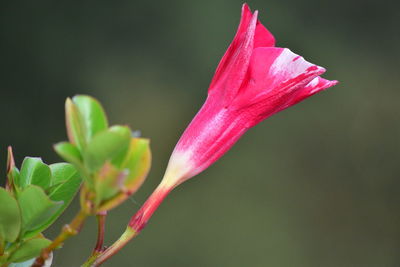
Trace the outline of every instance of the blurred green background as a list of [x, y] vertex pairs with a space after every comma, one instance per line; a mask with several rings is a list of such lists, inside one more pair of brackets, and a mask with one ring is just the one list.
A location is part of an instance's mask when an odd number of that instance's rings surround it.
[[[228, 154], [203, 173], [175, 190], [157, 212], [141, 235], [104, 266], [185, 266], [202, 267], [206, 266], [353, 267], [400, 267], [399, 153], [400, 149], [399, 98], [399, 2], [385, 1], [253, 0], [249, 2], [251, 8], [260, 10], [260, 19], [276, 35], [278, 46], [287, 47], [311, 61], [327, 68], [325, 78], [341, 80], [339, 85], [274, 116], [248, 132]], [[191, 1], [1, 1], [0, 6], [0, 67], [1, 173], [5, 173], [6, 145], [13, 145], [19, 165], [25, 155], [42, 156], [47, 163], [59, 161], [51, 145], [66, 138], [63, 106], [65, 98], [79, 93], [94, 95], [104, 104], [111, 123], [127, 123], [152, 140], [153, 166], [150, 175], [140, 191], [120, 207], [110, 213], [107, 226], [107, 241], [108, 245], [119, 236], [131, 216], [145, 200], [161, 178], [171, 151], [183, 130], [204, 101], [208, 85], [217, 64], [233, 36], [239, 21], [241, 1], [223, 0]], [[69, 241], [62, 250], [56, 253], [53, 267], [78, 267], [94, 247], [96, 226], [94, 220], [89, 220], [80, 236]], [[76, 202], [46, 235], [53, 238], [63, 223], [71, 219], [78, 207]]]

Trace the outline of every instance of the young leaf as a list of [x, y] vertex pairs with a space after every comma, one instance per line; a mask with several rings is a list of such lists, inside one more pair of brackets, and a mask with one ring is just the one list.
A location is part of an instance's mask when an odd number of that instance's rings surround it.
[[142, 138], [132, 138], [131, 141], [128, 153], [125, 160], [122, 165], [122, 168], [125, 168], [129, 170], [129, 174], [126, 180], [125, 185], [131, 193], [136, 192], [141, 185], [145, 179], [150, 169], [151, 163], [151, 156], [150, 143], [148, 139]]
[[53, 201], [57, 202], [62, 203], [52, 216], [48, 218], [48, 220], [42, 223], [40, 227], [35, 230], [35, 232], [40, 232], [49, 227], [62, 213], [69, 205], [79, 189], [81, 184], [81, 179], [79, 174], [72, 164], [65, 163], [58, 163], [50, 165], [50, 167], [52, 174], [52, 185], [49, 190], [48, 197]]
[[144, 181], [147, 176], [151, 163], [151, 153], [149, 145], [149, 140], [142, 138], [132, 138], [129, 148], [124, 161], [119, 168], [127, 171], [127, 175], [120, 182], [119, 186], [120, 192], [113, 197], [103, 202], [99, 208], [99, 211], [103, 211], [110, 210], [124, 201], [131, 195], [137, 191]]
[[6, 189], [11, 192], [15, 191], [14, 190], [14, 179], [15, 181], [14, 175], [16, 167], [15, 166], [15, 162], [13, 154], [12, 147], [10, 146], [8, 147], [7, 162], [7, 172]]
[[8, 242], [14, 242], [19, 235], [21, 226], [21, 219], [20, 210], [17, 202], [11, 194], [3, 188], [0, 187], [0, 240]]
[[117, 126], [109, 129], [105, 131], [98, 133], [91, 141], [88, 145], [85, 151], [84, 156], [84, 161], [87, 168], [91, 171], [95, 171], [99, 170], [106, 161], [111, 161], [116, 158], [127, 149], [130, 141], [130, 135], [131, 133], [129, 127]]
[[114, 157], [113, 158], [111, 162], [113, 165], [119, 168], [120, 168], [123, 161], [125, 160], [127, 152], [129, 149], [129, 144], [130, 140], [132, 137], [132, 132], [129, 127], [125, 126], [116, 125], [109, 128], [109, 131], [112, 132], [117, 133], [128, 138], [129, 135], [129, 139], [128, 143], [123, 150], [122, 150]]
[[19, 191], [19, 187], [18, 189], [15, 185], [15, 181], [19, 181], [20, 179], [20, 173], [17, 167], [12, 167], [10, 171], [7, 174], [7, 180], [6, 189], [9, 191], [14, 193], [14, 194]]
[[85, 128], [83, 125], [83, 119], [76, 105], [72, 102], [70, 98], [67, 98], [65, 105], [66, 119], [67, 134], [70, 142], [74, 145], [76, 145], [78, 149], [82, 151], [86, 144], [86, 137]]
[[43, 225], [45, 225], [49, 220], [61, 207], [63, 203], [61, 202], [55, 202], [51, 200], [45, 193], [42, 188], [34, 185], [28, 185], [18, 196], [18, 202], [20, 207], [22, 220], [22, 232], [24, 233], [24, 237], [32, 236], [43, 230]]
[[63, 163], [57, 163], [49, 165], [52, 174], [51, 183], [52, 186], [57, 185], [59, 185], [69, 181], [74, 178], [79, 176], [75, 167], [71, 164], [62, 162]]
[[95, 182], [96, 202], [98, 206], [101, 202], [109, 199], [116, 195], [122, 188], [123, 182], [126, 177], [127, 173], [119, 170], [110, 163], [106, 162], [102, 167], [96, 176]]
[[22, 163], [20, 175], [19, 179], [15, 181], [17, 185], [22, 189], [31, 184], [39, 186], [45, 189], [50, 185], [51, 174], [50, 169], [40, 158], [26, 157]]
[[55, 152], [56, 151], [57, 152], [59, 156], [68, 162], [77, 165], [82, 165], [82, 157], [80, 152], [76, 147], [76, 146], [68, 142], [61, 142], [54, 145]]
[[30, 239], [24, 242], [16, 251], [11, 254], [9, 261], [18, 263], [19, 262], [23, 262], [35, 257], [39, 256], [40, 252], [45, 248], [51, 244], [51, 241], [47, 239], [43, 238], [39, 237], [41, 238], [36, 238]]
[[72, 100], [78, 109], [82, 119], [82, 124], [84, 128], [85, 138], [87, 144], [97, 133], [107, 129], [108, 125], [107, 119], [104, 111], [100, 103], [95, 99], [89, 96], [83, 95], [76, 95]]

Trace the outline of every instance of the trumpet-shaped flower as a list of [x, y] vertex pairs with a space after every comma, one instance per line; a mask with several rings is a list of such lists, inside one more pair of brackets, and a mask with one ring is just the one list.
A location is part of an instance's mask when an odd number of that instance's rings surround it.
[[329, 81], [319, 76], [325, 72], [324, 68], [313, 64], [286, 48], [275, 47], [275, 40], [273, 36], [257, 19], [258, 11], [252, 13], [245, 3], [242, 8], [241, 20], [236, 35], [219, 64], [210, 85], [205, 103], [184, 132], [177, 144], [172, 154], [163, 180], [160, 185], [138, 213], [131, 219], [130, 226], [136, 231], [142, 229], [151, 215], [168, 193], [177, 185], [203, 171], [228, 151], [247, 130], [270, 116], [295, 104], [310, 96], [336, 84], [338, 81]]
[[242, 9], [242, 18], [235, 37], [218, 66], [209, 88], [207, 100], [185, 131], [173, 151], [165, 177], [170, 184], [176, 185], [194, 176], [204, 170], [223, 155], [248, 129], [277, 112], [281, 111], [318, 92], [336, 84], [338, 82], [326, 80], [318, 76], [324, 73], [325, 69], [308, 62], [288, 49], [274, 47], [275, 41], [273, 36], [257, 19], [257, 10], [252, 14], [246, 3]]
[[179, 184], [201, 172], [217, 160], [234, 145], [237, 140], [250, 128], [272, 115], [297, 103], [310, 96], [338, 83], [318, 77], [324, 73], [325, 69], [308, 62], [288, 49], [275, 47], [275, 40], [273, 36], [257, 19], [258, 11], [252, 13], [245, 3], [242, 8], [242, 14], [237, 33], [218, 66], [210, 85], [205, 103], [180, 138], [170, 158], [164, 178], [158, 187], [138, 211], [131, 219], [125, 233], [95, 261], [95, 265], [100, 264], [113, 255], [144, 228], [151, 216], [171, 190]]

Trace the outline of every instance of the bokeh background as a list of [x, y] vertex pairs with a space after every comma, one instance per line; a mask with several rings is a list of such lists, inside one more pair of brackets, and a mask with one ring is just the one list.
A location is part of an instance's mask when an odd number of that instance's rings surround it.
[[[141, 235], [104, 266], [183, 267], [257, 266], [302, 267], [400, 267], [400, 188], [399, 58], [399, 2], [368, 0], [361, 1], [281, 0], [260, 1], [249, 0], [250, 7], [260, 10], [260, 19], [275, 34], [279, 46], [290, 48], [307, 59], [329, 69], [324, 78], [341, 80], [339, 85], [274, 116], [248, 132], [228, 154], [202, 174], [176, 189], [157, 212]], [[52, 144], [66, 139], [63, 106], [65, 98], [79, 93], [93, 95], [103, 103], [112, 123], [128, 124], [152, 140], [153, 166], [147, 181], [139, 192], [110, 214], [107, 226], [107, 243], [111, 243], [123, 231], [128, 220], [160, 181], [170, 153], [183, 130], [204, 101], [208, 85], [217, 64], [233, 36], [239, 21], [241, 1], [215, 0], [193, 1], [126, 1], [1, 1], [0, 6], [0, 126], [1, 172], [4, 178], [7, 145], [13, 145], [19, 165], [25, 155], [40, 156], [49, 164], [60, 160], [52, 150]], [[95, 241], [96, 221], [89, 220], [79, 237], [71, 239], [55, 256], [54, 267], [78, 267], [91, 251]], [[75, 203], [46, 235], [53, 238], [63, 223], [69, 221], [79, 206]]]

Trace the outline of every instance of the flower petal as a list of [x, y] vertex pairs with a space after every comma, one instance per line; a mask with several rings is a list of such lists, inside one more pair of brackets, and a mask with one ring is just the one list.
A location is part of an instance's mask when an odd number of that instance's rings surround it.
[[217, 160], [228, 150], [233, 146], [236, 142], [247, 130], [246, 124], [248, 119], [237, 111], [221, 107], [214, 102], [212, 97], [208, 97], [205, 103], [182, 135], [174, 150], [167, 168], [166, 175], [170, 183], [177, 185], [185, 180], [194, 176], [208, 167]]
[[301, 90], [297, 90], [299, 91], [294, 95], [293, 102], [291, 105], [293, 105], [319, 92], [335, 85], [339, 82], [335, 80], [331, 81], [330, 81], [320, 77], [316, 77], [310, 82]]
[[[254, 49], [254, 50], [247, 75], [246, 80], [242, 85], [239, 96], [234, 104], [238, 107], [243, 108], [251, 106], [248, 112], [252, 115], [253, 119], [249, 120], [249, 124], [252, 126], [271, 115], [296, 103], [295, 96], [302, 99], [308, 96], [306, 93], [302, 95], [301, 90], [308, 88], [304, 92], [317, 89], [318, 85], [314, 88], [311, 83], [307, 88], [307, 86], [313, 79], [325, 72], [325, 69], [304, 60], [304, 58], [295, 54], [286, 48], [262, 47]], [[325, 84], [329, 87], [333, 84]]]
[[257, 21], [255, 34], [254, 41], [254, 48], [261, 47], [274, 47], [275, 45], [275, 39], [273, 35], [266, 29], [264, 25], [262, 25], [260, 21]]
[[252, 14], [248, 6], [245, 3], [242, 8], [242, 14], [240, 23], [236, 35], [219, 64], [209, 87], [209, 93], [213, 91], [218, 91], [215, 93], [222, 96], [228, 103], [236, 93], [240, 86], [245, 76], [250, 60], [254, 44], [254, 38], [257, 20], [257, 11]]
[[325, 72], [325, 69], [306, 61], [303, 57], [297, 55], [286, 48], [264, 47], [259, 47], [254, 50], [249, 67], [246, 80], [246, 83], [243, 83], [241, 90], [248, 98], [248, 94], [252, 94], [258, 97], [262, 97], [268, 94], [276, 94], [283, 90], [291, 90], [291, 88], [303, 87], [308, 84], [311, 80]]

